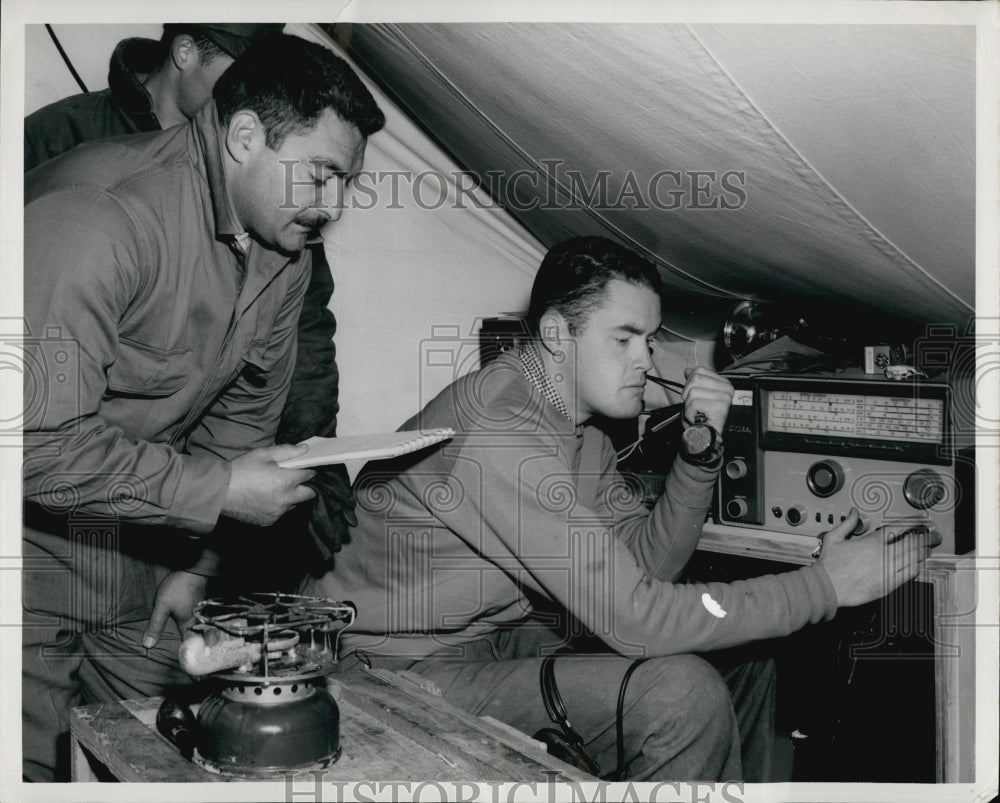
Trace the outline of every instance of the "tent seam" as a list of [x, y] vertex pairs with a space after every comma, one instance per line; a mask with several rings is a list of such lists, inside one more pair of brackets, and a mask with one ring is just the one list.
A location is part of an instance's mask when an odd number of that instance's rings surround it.
[[791, 160], [784, 156], [780, 157], [807, 183], [825, 188], [831, 200], [830, 206], [840, 218], [900, 268], [910, 274], [917, 273], [927, 282], [950, 297], [967, 310], [974, 313], [974, 308], [939, 281], [875, 226], [838, 191], [794, 146], [775, 124], [749, 96], [689, 23], [684, 25], [692, 38], [717, 68], [719, 72], [739, 94], [759, 118], [783, 145], [787, 152], [794, 154], [795, 159]]

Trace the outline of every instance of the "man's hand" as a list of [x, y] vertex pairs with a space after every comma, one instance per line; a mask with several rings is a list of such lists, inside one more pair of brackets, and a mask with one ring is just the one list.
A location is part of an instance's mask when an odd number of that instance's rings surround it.
[[339, 552], [343, 544], [350, 541], [348, 528], [357, 525], [357, 518], [355, 514], [355, 502], [346, 468], [343, 464], [321, 468], [308, 484], [317, 492], [307, 527], [323, 562], [329, 561], [335, 552]]
[[316, 472], [311, 469], [287, 469], [279, 467], [276, 463], [302, 454], [307, 448], [301, 445], [281, 445], [257, 449], [246, 453], [231, 461], [231, 478], [222, 511], [223, 514], [242, 522], [265, 527], [274, 523], [291, 508], [314, 497], [316, 492], [304, 484], [314, 477]]
[[824, 534], [819, 562], [828, 573], [837, 596], [838, 606], [854, 606], [866, 603], [884, 596], [899, 586], [917, 576], [932, 547], [941, 543], [940, 535], [926, 526], [916, 526], [903, 524], [883, 527], [862, 536], [850, 536], [858, 521], [858, 513], [853, 508], [846, 519], [837, 526]]
[[142, 643], [145, 648], [152, 648], [158, 641], [169, 617], [173, 617], [182, 638], [193, 619], [195, 605], [205, 599], [208, 577], [184, 571], [175, 571], [165, 577], [158, 588], [150, 618], [143, 635]]
[[695, 422], [700, 412], [705, 418], [704, 423], [710, 426], [718, 433], [722, 433], [734, 393], [733, 385], [724, 377], [704, 367], [697, 367], [685, 371], [686, 384], [681, 394], [684, 405], [684, 422], [689, 426]]

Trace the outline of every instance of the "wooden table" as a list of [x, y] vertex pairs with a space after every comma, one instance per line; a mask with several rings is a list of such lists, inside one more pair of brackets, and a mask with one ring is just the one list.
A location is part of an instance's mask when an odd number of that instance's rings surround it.
[[[934, 646], [936, 768], [937, 781], [943, 783], [970, 782], [974, 781], [975, 727], [975, 665], [976, 559], [974, 554], [962, 556], [932, 554], [917, 580], [932, 584], [934, 605], [932, 637]], [[710, 523], [706, 524], [698, 546], [700, 550], [781, 562], [804, 565], [813, 562], [811, 554], [818, 544], [817, 538]]]
[[[542, 744], [496, 720], [472, 716], [452, 706], [413, 676], [379, 670], [327, 678], [327, 687], [339, 705], [342, 754], [337, 762], [322, 772], [322, 782], [386, 779], [397, 781], [529, 781], [544, 783], [566, 780], [587, 782], [595, 779], [549, 755]], [[155, 719], [162, 697], [83, 706], [73, 709], [71, 716], [72, 758], [72, 781], [97, 781], [89, 759], [97, 759], [117, 780], [136, 782], [221, 782], [240, 780], [214, 774], [183, 758], [177, 749], [155, 730]]]

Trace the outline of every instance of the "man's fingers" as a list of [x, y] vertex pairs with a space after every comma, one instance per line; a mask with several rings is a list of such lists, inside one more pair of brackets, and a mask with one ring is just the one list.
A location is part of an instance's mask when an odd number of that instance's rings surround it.
[[280, 471], [287, 472], [286, 481], [300, 486], [310, 482], [315, 476], [316, 472], [312, 469], [294, 469], [282, 468]]
[[299, 456], [307, 451], [308, 447], [303, 444], [278, 444], [273, 446], [261, 448], [255, 451], [264, 459], [275, 462], [279, 462]]
[[940, 542], [940, 535], [921, 527], [904, 530], [902, 534], [895, 534], [887, 537], [887, 559], [894, 575], [903, 575], [905, 579], [910, 579], [918, 574], [924, 562], [929, 556], [934, 545]]
[[355, 527], [359, 524], [353, 504], [351, 506], [343, 508], [341, 512], [345, 521], [352, 527]]
[[828, 541], [833, 540], [846, 540], [848, 536], [852, 533], [857, 524], [859, 516], [857, 509], [852, 507], [844, 520], [840, 522], [830, 530], [823, 534], [824, 540]]
[[291, 491], [291, 503], [297, 505], [308, 501], [315, 498], [317, 495], [315, 490], [308, 485], [304, 484], [299, 484]]
[[326, 542], [326, 540], [314, 525], [311, 522], [308, 526], [308, 530], [322, 562], [328, 561], [332, 558], [333, 554]]
[[169, 614], [167, 607], [160, 604], [158, 600], [154, 605], [149, 621], [144, 631], [142, 639], [143, 648], [150, 649], [158, 642]]

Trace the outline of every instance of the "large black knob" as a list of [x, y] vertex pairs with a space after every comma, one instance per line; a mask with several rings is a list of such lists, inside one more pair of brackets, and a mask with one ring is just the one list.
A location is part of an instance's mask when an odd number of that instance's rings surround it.
[[804, 508], [798, 505], [796, 505], [789, 508], [786, 513], [786, 521], [793, 526], [798, 526], [805, 520], [806, 512]]
[[841, 489], [844, 483], [844, 471], [836, 461], [830, 460], [821, 460], [811, 466], [807, 473], [807, 484], [812, 493], [823, 498], [831, 496]]
[[728, 501], [726, 508], [726, 512], [730, 519], [738, 520], [746, 516], [749, 510], [747, 500], [741, 497], [737, 497]]
[[905, 480], [903, 490], [904, 496], [909, 504], [916, 509], [924, 510], [934, 506], [943, 500], [947, 494], [947, 490], [941, 476], [934, 470], [926, 468], [912, 472]]

